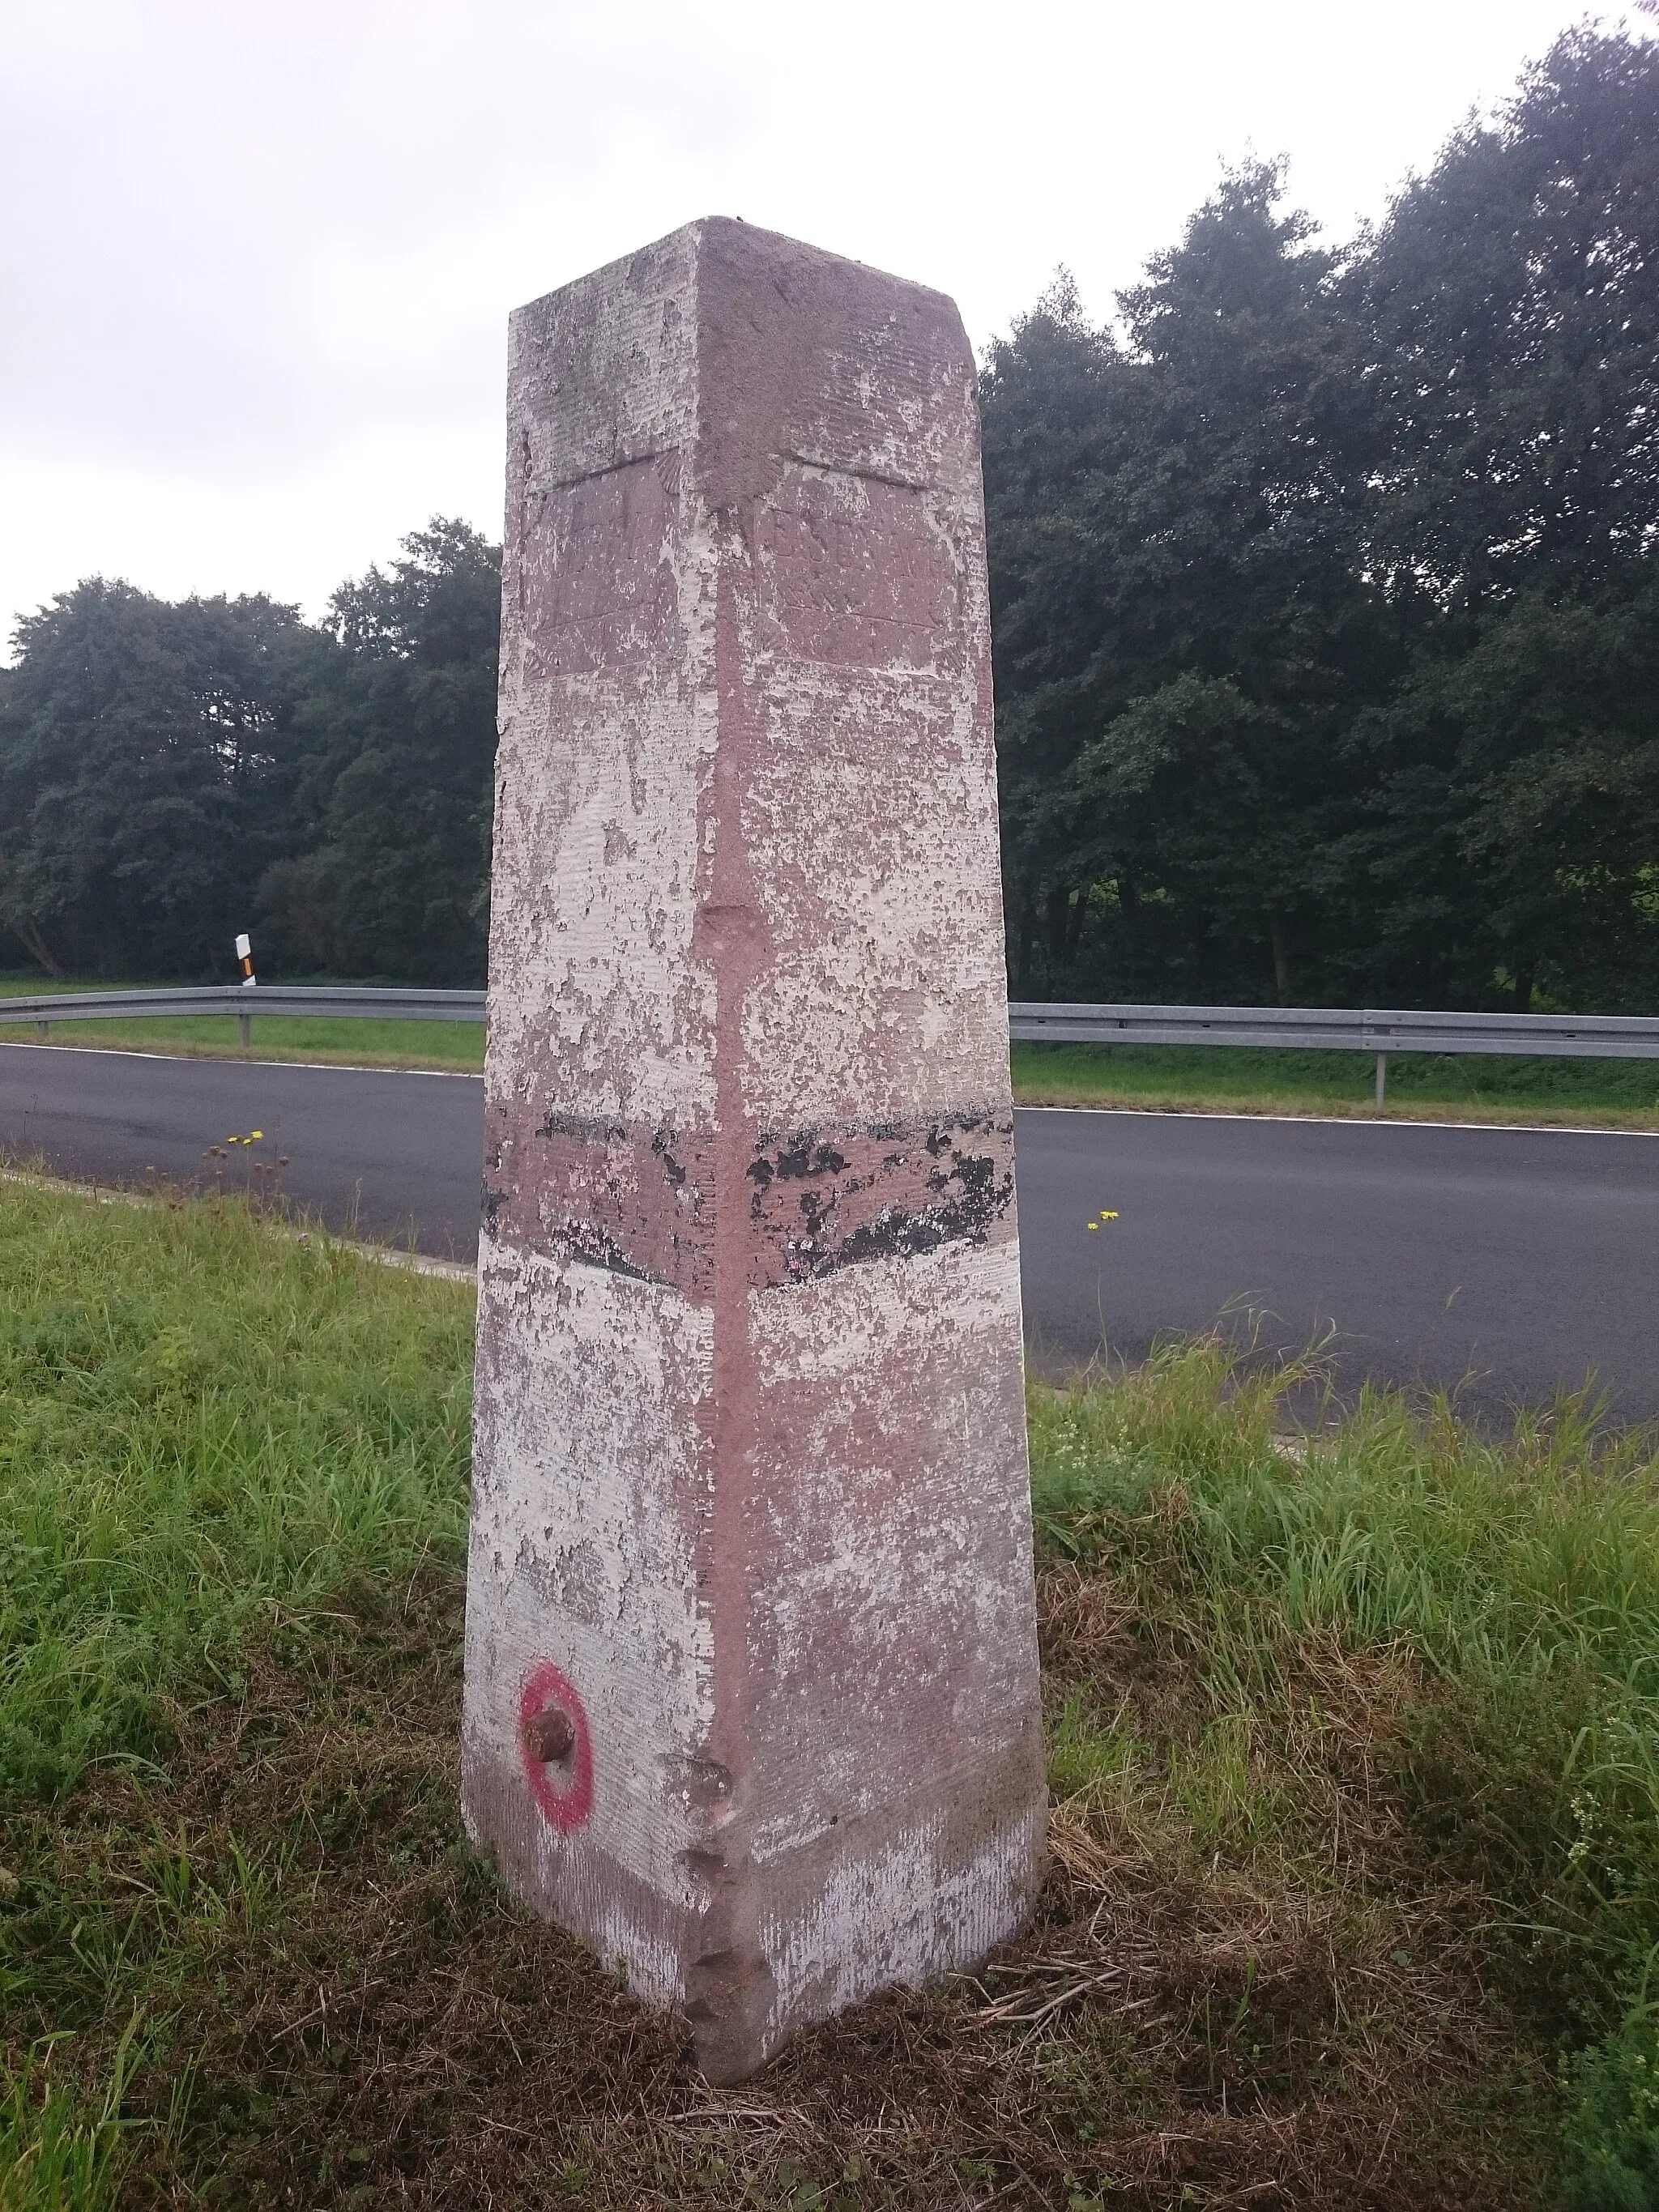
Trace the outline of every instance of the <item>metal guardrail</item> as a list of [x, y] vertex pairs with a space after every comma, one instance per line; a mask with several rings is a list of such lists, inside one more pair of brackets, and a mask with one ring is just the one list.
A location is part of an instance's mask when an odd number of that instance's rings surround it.
[[[1659, 1018], [1322, 1009], [1015, 1002], [1009, 1007], [1012, 1040], [1222, 1046], [1353, 1051], [1377, 1055], [1377, 1100], [1382, 1098], [1388, 1056], [1402, 1052], [1587, 1057], [1659, 1057]], [[0, 1026], [32, 1021], [44, 1037], [54, 1021], [235, 1013], [247, 1043], [254, 1014], [479, 1022], [486, 1018], [485, 992], [374, 987], [250, 984], [182, 988], [0, 996]]]
[[1020, 1042], [1042, 1040], [1104, 1043], [1164, 1043], [1390, 1053], [1410, 1052], [1602, 1057], [1659, 1057], [1659, 1018], [1351, 1010], [1018, 1003], [1010, 1006], [1011, 1036]]
[[42, 1039], [49, 1036], [52, 1022], [234, 1013], [240, 1018], [241, 1042], [250, 1043], [254, 1013], [483, 1023], [487, 1014], [485, 992], [374, 987], [320, 987], [245, 984], [198, 988], [0, 996], [0, 1025], [32, 1020]]
[[1010, 1005], [1010, 1035], [1015, 1042], [1084, 1042], [1099, 1044], [1175, 1044], [1352, 1051], [1376, 1054], [1376, 1103], [1384, 1103], [1389, 1056], [1403, 1052], [1609, 1058], [1659, 1057], [1659, 1018], [1245, 1007], [1208, 1007], [1022, 1002]]

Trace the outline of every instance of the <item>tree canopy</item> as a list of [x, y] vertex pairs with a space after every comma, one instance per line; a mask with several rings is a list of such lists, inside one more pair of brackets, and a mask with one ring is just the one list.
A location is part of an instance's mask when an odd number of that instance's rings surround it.
[[[1654, 1010], [1659, 988], [1659, 44], [1586, 25], [1561, 37], [1496, 113], [1468, 120], [1373, 227], [1333, 246], [1290, 201], [1282, 163], [1237, 166], [1097, 325], [1064, 272], [987, 359], [981, 389], [1011, 978], [1020, 996]], [[262, 597], [160, 602], [121, 582], [87, 580], [19, 625], [16, 665], [0, 673], [0, 951], [56, 971], [157, 976], [226, 973], [235, 931], [256, 928], [263, 971], [470, 983], [483, 975], [501, 555], [465, 524], [438, 519], [404, 541], [401, 559], [340, 586], [319, 626]]]
[[1649, 1005], [1659, 989], [1659, 742], [1654, 556], [1659, 515], [1659, 55], [1651, 41], [1583, 29], [1562, 38], [1495, 118], [1468, 124], [1376, 227], [1337, 252], [1285, 203], [1283, 168], [1255, 161], [1231, 173], [1102, 329], [1090, 326], [1064, 278], [991, 354], [982, 393], [1012, 977], [1024, 994], [1524, 1006], [1542, 988], [1565, 1004]]
[[461, 986], [483, 981], [486, 948], [501, 575], [501, 552], [464, 523], [438, 520], [404, 540], [404, 559], [342, 586], [330, 603], [328, 632], [333, 645], [298, 712], [292, 849], [270, 866], [260, 884], [259, 909], [275, 955], [301, 969]]
[[261, 598], [163, 603], [119, 582], [84, 581], [18, 626], [19, 659], [0, 693], [0, 923], [51, 973], [187, 975], [223, 966], [234, 930], [247, 925], [249, 887], [283, 848], [292, 776], [296, 703], [317, 661], [317, 642], [292, 609]]
[[0, 685], [0, 926], [47, 971], [148, 978], [227, 974], [235, 933], [255, 931], [262, 969], [463, 984], [481, 981], [485, 961], [500, 553], [465, 524], [438, 519], [404, 541], [404, 559], [340, 587], [320, 629], [264, 598], [162, 602], [124, 583], [88, 580], [17, 627], [18, 660]]

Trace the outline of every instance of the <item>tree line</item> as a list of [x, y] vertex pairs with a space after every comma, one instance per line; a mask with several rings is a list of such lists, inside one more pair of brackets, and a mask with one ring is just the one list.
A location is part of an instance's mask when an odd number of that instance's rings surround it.
[[1115, 326], [1091, 328], [1063, 278], [991, 355], [982, 396], [1012, 982], [1022, 996], [1527, 1007], [1538, 994], [1576, 1009], [1659, 1007], [1659, 55], [1651, 41], [1581, 28], [1562, 38], [1497, 117], [1465, 125], [1377, 224], [1334, 252], [1284, 201], [1280, 168], [1256, 162], [1234, 172], [1119, 304]]
[[319, 626], [264, 595], [164, 602], [120, 581], [86, 580], [18, 625], [15, 665], [0, 674], [0, 930], [49, 975], [166, 978], [228, 975], [234, 934], [252, 929], [262, 972], [464, 986], [482, 981], [485, 962], [501, 551], [465, 523], [437, 520], [404, 541], [403, 559], [340, 587]]
[[[1064, 275], [989, 354], [981, 387], [1011, 980], [1018, 996], [1656, 1010], [1659, 988], [1659, 45], [1586, 26], [1561, 38], [1497, 114], [1468, 121], [1375, 225], [1334, 248], [1288, 202], [1280, 164], [1238, 167], [1097, 326]], [[476, 983], [484, 969], [500, 551], [464, 524], [438, 520], [405, 542], [403, 559], [341, 587], [319, 625], [264, 597], [161, 602], [122, 583], [88, 580], [19, 624], [15, 665], [0, 674], [0, 949], [55, 974], [222, 975], [235, 931], [253, 927], [265, 972]]]

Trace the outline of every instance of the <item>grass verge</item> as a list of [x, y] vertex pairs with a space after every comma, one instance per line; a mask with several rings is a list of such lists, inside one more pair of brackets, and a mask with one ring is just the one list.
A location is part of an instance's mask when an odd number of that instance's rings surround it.
[[677, 2022], [644, 2010], [578, 1948], [507, 1904], [458, 1831], [454, 1779], [471, 1299], [465, 1286], [367, 1266], [325, 1239], [276, 1239], [234, 1202], [100, 1207], [33, 1185], [0, 1185], [0, 2204], [9, 2212], [160, 2206], [837, 2207], [1547, 2207], [1595, 2212], [1654, 2203], [1649, 1960], [1659, 1935], [1659, 1471], [1640, 1438], [1597, 1440], [1570, 1403], [1497, 1443], [1387, 1395], [1307, 1437], [1281, 1432], [1285, 1396], [1307, 1373], [1253, 1369], [1212, 1342], [1172, 1348], [1130, 1376], [1031, 1394], [1040, 1596], [1051, 1760], [1053, 1873], [1036, 1925], [978, 1978], [884, 1998], [805, 2038], [743, 2091], [711, 2094], [692, 2073]]
[[[309, 1062], [322, 1065], [477, 1074], [483, 1068], [483, 1024], [262, 1016], [255, 1019], [253, 1043], [245, 1050], [240, 1044], [234, 1017], [54, 1024], [45, 1048], [70, 1047], [179, 1057], [264, 1062]], [[0, 1024], [0, 1043], [40, 1044], [33, 1027]]]
[[[236, 1014], [170, 1018], [52, 1022], [46, 1039], [40, 1038], [35, 1022], [0, 1024], [0, 1042], [99, 1048], [176, 1056], [270, 1061], [280, 1060], [454, 1073], [478, 1073], [483, 1067], [485, 1036], [483, 1024], [254, 1014], [250, 1048], [242, 1048]], [[0, 1000], [30, 992], [55, 994], [111, 987], [84, 980], [58, 982], [0, 976]]]
[[1390, 1054], [1382, 1115], [1374, 1103], [1375, 1054], [1203, 1047], [1018, 1043], [1012, 1048], [1015, 1094], [1019, 1103], [1396, 1120], [1449, 1121], [1659, 1130], [1659, 1060], [1582, 1060], [1438, 1054]]

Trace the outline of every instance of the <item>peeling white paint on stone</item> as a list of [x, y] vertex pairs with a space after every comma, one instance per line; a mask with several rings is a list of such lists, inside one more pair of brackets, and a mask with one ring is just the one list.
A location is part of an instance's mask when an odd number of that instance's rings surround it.
[[[559, 1109], [651, 1121], [712, 1113], [714, 975], [691, 951], [700, 896], [699, 799], [718, 732], [710, 683], [712, 540], [682, 478], [681, 456], [696, 433], [695, 245], [684, 232], [634, 258], [626, 283], [603, 271], [514, 316], [509, 349], [510, 436], [494, 881], [488, 1086], [536, 1101], [544, 1095], [550, 1056], [558, 1066]], [[632, 518], [624, 498], [574, 527], [582, 501], [602, 507], [622, 477], [635, 477]]]
[[[940, 296], [732, 222], [700, 223], [519, 313], [510, 343], [507, 528], [486, 1095], [488, 1145], [463, 1774], [467, 1819], [516, 1891], [580, 1932], [647, 1994], [684, 2000], [709, 2071], [736, 2079], [796, 2027], [875, 1988], [972, 1963], [1019, 1924], [1040, 1867], [1042, 1805], [984, 554], [972, 352]], [[528, 1748], [542, 1695], [577, 1701], [592, 1751], [592, 1795], [569, 1795]]]
[[[488, 1081], [568, 1111], [653, 1121], [713, 1112], [714, 976], [690, 957], [697, 902], [696, 798], [706, 738], [672, 702], [623, 697], [591, 678], [567, 688], [555, 731], [548, 697], [503, 743], [497, 771], [501, 793], [495, 865], [544, 886], [518, 917], [511, 954], [518, 988], [492, 1000]], [[559, 1066], [558, 1097], [550, 1096], [546, 1069]]]
[[838, 1861], [810, 1904], [793, 1917], [763, 1919], [760, 1936], [776, 1992], [763, 2040], [767, 2053], [805, 2022], [828, 2017], [883, 1986], [927, 1984], [957, 1965], [979, 1961], [1024, 1917], [1030, 1864], [1042, 1846], [1044, 1810], [1035, 1807], [1024, 1809], [1002, 1832], [988, 1835], [965, 1863], [952, 1864], [938, 1823], [929, 1823]]
[[[781, 1293], [750, 1292], [749, 1310], [761, 1390], [775, 1412], [757, 1448], [757, 1506], [769, 1525], [749, 1616], [757, 1705], [771, 1717], [778, 1741], [753, 1809], [755, 1858], [766, 1862], [862, 1817], [903, 1785], [922, 1787], [1022, 1738], [1038, 1694], [1020, 1346], [1006, 1328], [1009, 1297], [1018, 1294], [1018, 1246], [1012, 1241], [993, 1245], [949, 1244], [891, 1267], [853, 1267]], [[812, 1720], [791, 1735], [792, 1712]]]
[[1024, 1351], [1019, 1339], [1008, 1340], [1006, 1323], [1009, 1299], [1019, 1296], [1018, 1243], [1010, 1237], [996, 1244], [946, 1246], [913, 1255], [902, 1271], [859, 1270], [793, 1288], [783, 1297], [751, 1292], [748, 1304], [763, 1376], [778, 1387], [837, 1381], [854, 1386], [874, 1362], [915, 1360], [927, 1346], [965, 1355], [975, 1347], [1002, 1362], [1015, 1362], [1024, 1391]]
[[711, 1485], [698, 1412], [712, 1389], [713, 1313], [668, 1288], [532, 1255], [507, 1257], [486, 1240], [481, 1249], [480, 1287], [502, 1322], [479, 1366], [467, 1641], [468, 1702], [476, 1751], [507, 1766], [518, 1764], [517, 1699], [532, 1662], [555, 1661], [581, 1692], [595, 1741], [595, 1803], [586, 1839], [665, 1897], [688, 1903], [693, 1894], [680, 1861], [699, 1835], [665, 1783], [665, 1759], [695, 1758], [714, 1721], [710, 1623], [697, 1602], [696, 1556]]

